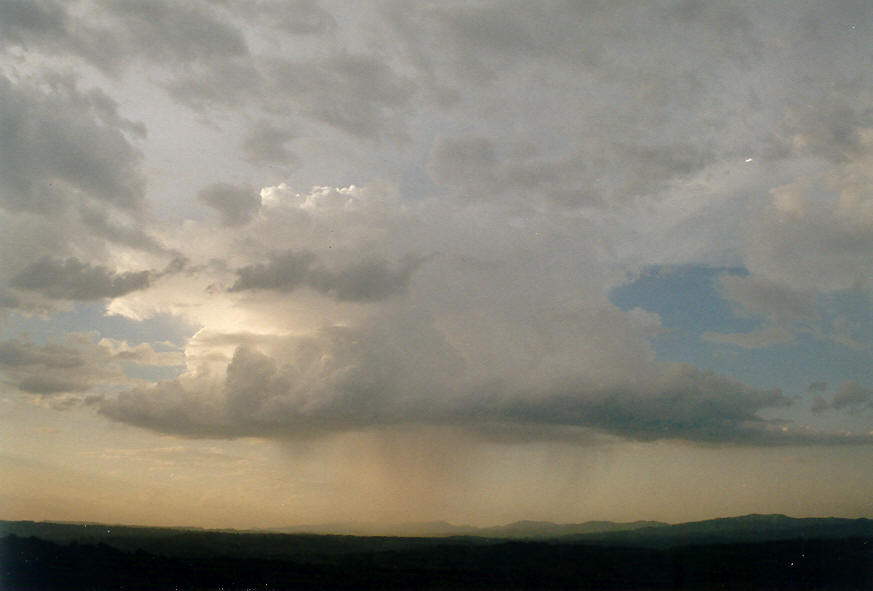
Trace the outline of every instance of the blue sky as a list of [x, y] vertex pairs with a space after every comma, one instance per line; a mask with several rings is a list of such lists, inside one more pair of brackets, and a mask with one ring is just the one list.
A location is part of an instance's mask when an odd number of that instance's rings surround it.
[[[782, 388], [793, 395], [808, 397], [808, 386], [814, 382], [826, 382], [832, 388], [847, 378], [868, 384], [873, 378], [870, 350], [873, 345], [873, 309], [868, 296], [862, 290], [842, 290], [819, 297], [815, 307], [821, 326], [821, 336], [802, 331], [792, 341], [756, 349], [749, 349], [734, 345], [709, 341], [702, 336], [706, 333], [747, 333], [762, 329], [768, 322], [759, 315], [745, 314], [723, 298], [719, 290], [719, 278], [725, 275], [749, 276], [745, 269], [686, 266], [648, 269], [635, 279], [610, 291], [610, 300], [624, 311], [638, 307], [660, 315], [664, 330], [652, 340], [658, 359], [669, 362], [682, 362], [709, 368], [762, 388]], [[855, 346], [834, 340], [826, 335], [843, 335], [857, 342]]]

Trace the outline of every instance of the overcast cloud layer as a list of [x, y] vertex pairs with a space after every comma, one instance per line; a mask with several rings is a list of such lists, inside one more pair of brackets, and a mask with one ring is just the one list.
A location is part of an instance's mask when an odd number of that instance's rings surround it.
[[[834, 343], [873, 362], [870, 340], [850, 327], [869, 320], [873, 270], [873, 51], [870, 44], [873, 7], [869, 2], [363, 2], [70, 2], [10, 0], [0, 3], [0, 217], [2, 336], [0, 358], [4, 395], [84, 405], [104, 419], [184, 437], [289, 439], [400, 425], [456, 425], [481, 438], [511, 441], [569, 439], [583, 444], [600, 435], [638, 441], [669, 439], [732, 445], [870, 444], [873, 434], [839, 417], [871, 412], [871, 375], [846, 370], [834, 387], [789, 392], [777, 376], [757, 386], [724, 371], [717, 356], [696, 365], [659, 358], [651, 340], [670, 331], [647, 305], [622, 310], [608, 296], [649, 268], [740, 268], [744, 273], [719, 275], [713, 287], [736, 321], [756, 323], [747, 330], [701, 330], [698, 342], [725, 356], [803, 344]], [[195, 329], [180, 347], [146, 342], [132, 330], [121, 341], [58, 328], [41, 342], [21, 333], [23, 320], [96, 304], [140, 324], [169, 316]], [[177, 366], [180, 375], [168, 378], [156, 369]], [[864, 303], [840, 307], [847, 293]]]

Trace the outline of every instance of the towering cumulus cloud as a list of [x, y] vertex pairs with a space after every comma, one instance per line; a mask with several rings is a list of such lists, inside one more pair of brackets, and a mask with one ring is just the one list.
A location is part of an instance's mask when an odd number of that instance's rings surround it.
[[[259, 481], [245, 500], [303, 522], [346, 502], [350, 518], [365, 518], [365, 501], [383, 497], [385, 514], [400, 519], [569, 518], [574, 506], [634, 518], [672, 518], [666, 499], [709, 517], [718, 499], [687, 503], [700, 480], [729, 487], [731, 511], [789, 510], [761, 500], [777, 489], [800, 510], [860, 511], [857, 491], [873, 492], [846, 468], [873, 442], [873, 130], [870, 47], [873, 6], [868, 2], [585, 2], [498, 0], [344, 3], [331, 0], [171, 1], [0, 1], [0, 419], [16, 426], [6, 453], [20, 476], [44, 459], [111, 475], [134, 490], [142, 474], [112, 463], [129, 456], [168, 478], [150, 498], [172, 493], [213, 516], [243, 501], [238, 482]], [[241, 457], [232, 473], [192, 469], [197, 457]], [[164, 456], [125, 450], [171, 448], [192, 454], [175, 473]], [[831, 492], [779, 489], [775, 477], [787, 483], [844, 482]], [[621, 513], [618, 491], [661, 515]], [[30, 450], [19, 444], [37, 432], [57, 437]], [[553, 494], [535, 507], [522, 499]], [[29, 499], [22, 483], [11, 500]]]

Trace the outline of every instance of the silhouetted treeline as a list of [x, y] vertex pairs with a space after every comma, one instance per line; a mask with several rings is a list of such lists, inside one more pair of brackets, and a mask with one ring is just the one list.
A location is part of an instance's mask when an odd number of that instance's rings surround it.
[[0, 587], [10, 591], [184, 590], [377, 589], [608, 589], [620, 590], [649, 589], [741, 590], [873, 589], [873, 538], [682, 546], [668, 549], [607, 547], [561, 542], [504, 542], [484, 544], [449, 538], [437, 544], [387, 550], [377, 547], [333, 554], [304, 553], [298, 558], [243, 558], [220, 554], [192, 556], [161, 555], [143, 550], [125, 551], [100, 543], [59, 543], [7, 534], [0, 542]]

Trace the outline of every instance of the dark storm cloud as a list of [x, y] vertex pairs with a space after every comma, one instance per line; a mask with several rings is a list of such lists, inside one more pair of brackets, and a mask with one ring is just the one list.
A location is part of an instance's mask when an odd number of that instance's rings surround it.
[[347, 301], [372, 301], [381, 300], [405, 291], [415, 270], [422, 264], [423, 259], [408, 256], [393, 267], [387, 261], [376, 258], [369, 258], [335, 270], [316, 265], [317, 256], [308, 251], [287, 251], [280, 253], [274, 253], [269, 256], [269, 262], [250, 265], [237, 270], [238, 279], [228, 291], [234, 292], [260, 289], [289, 292], [304, 286], [337, 299]]
[[0, 191], [0, 206], [9, 210], [37, 212], [46, 215], [60, 215], [67, 204], [90, 200], [129, 211], [141, 208], [144, 182], [139, 171], [140, 153], [128, 140], [128, 136], [144, 136], [144, 128], [121, 117], [113, 100], [99, 90], [84, 91], [69, 77], [49, 76], [38, 83], [15, 81], [0, 74], [0, 175], [4, 181]]
[[197, 196], [199, 200], [214, 209], [220, 214], [223, 225], [228, 226], [237, 226], [245, 224], [250, 221], [260, 208], [261, 204], [261, 198], [256, 188], [247, 186], [238, 186], [227, 183], [215, 183], [200, 190]]
[[93, 300], [118, 297], [131, 292], [148, 288], [153, 275], [151, 271], [117, 273], [101, 265], [93, 266], [74, 257], [62, 260], [46, 257], [29, 265], [12, 278], [11, 286], [36, 291], [51, 299], [84, 300]]

